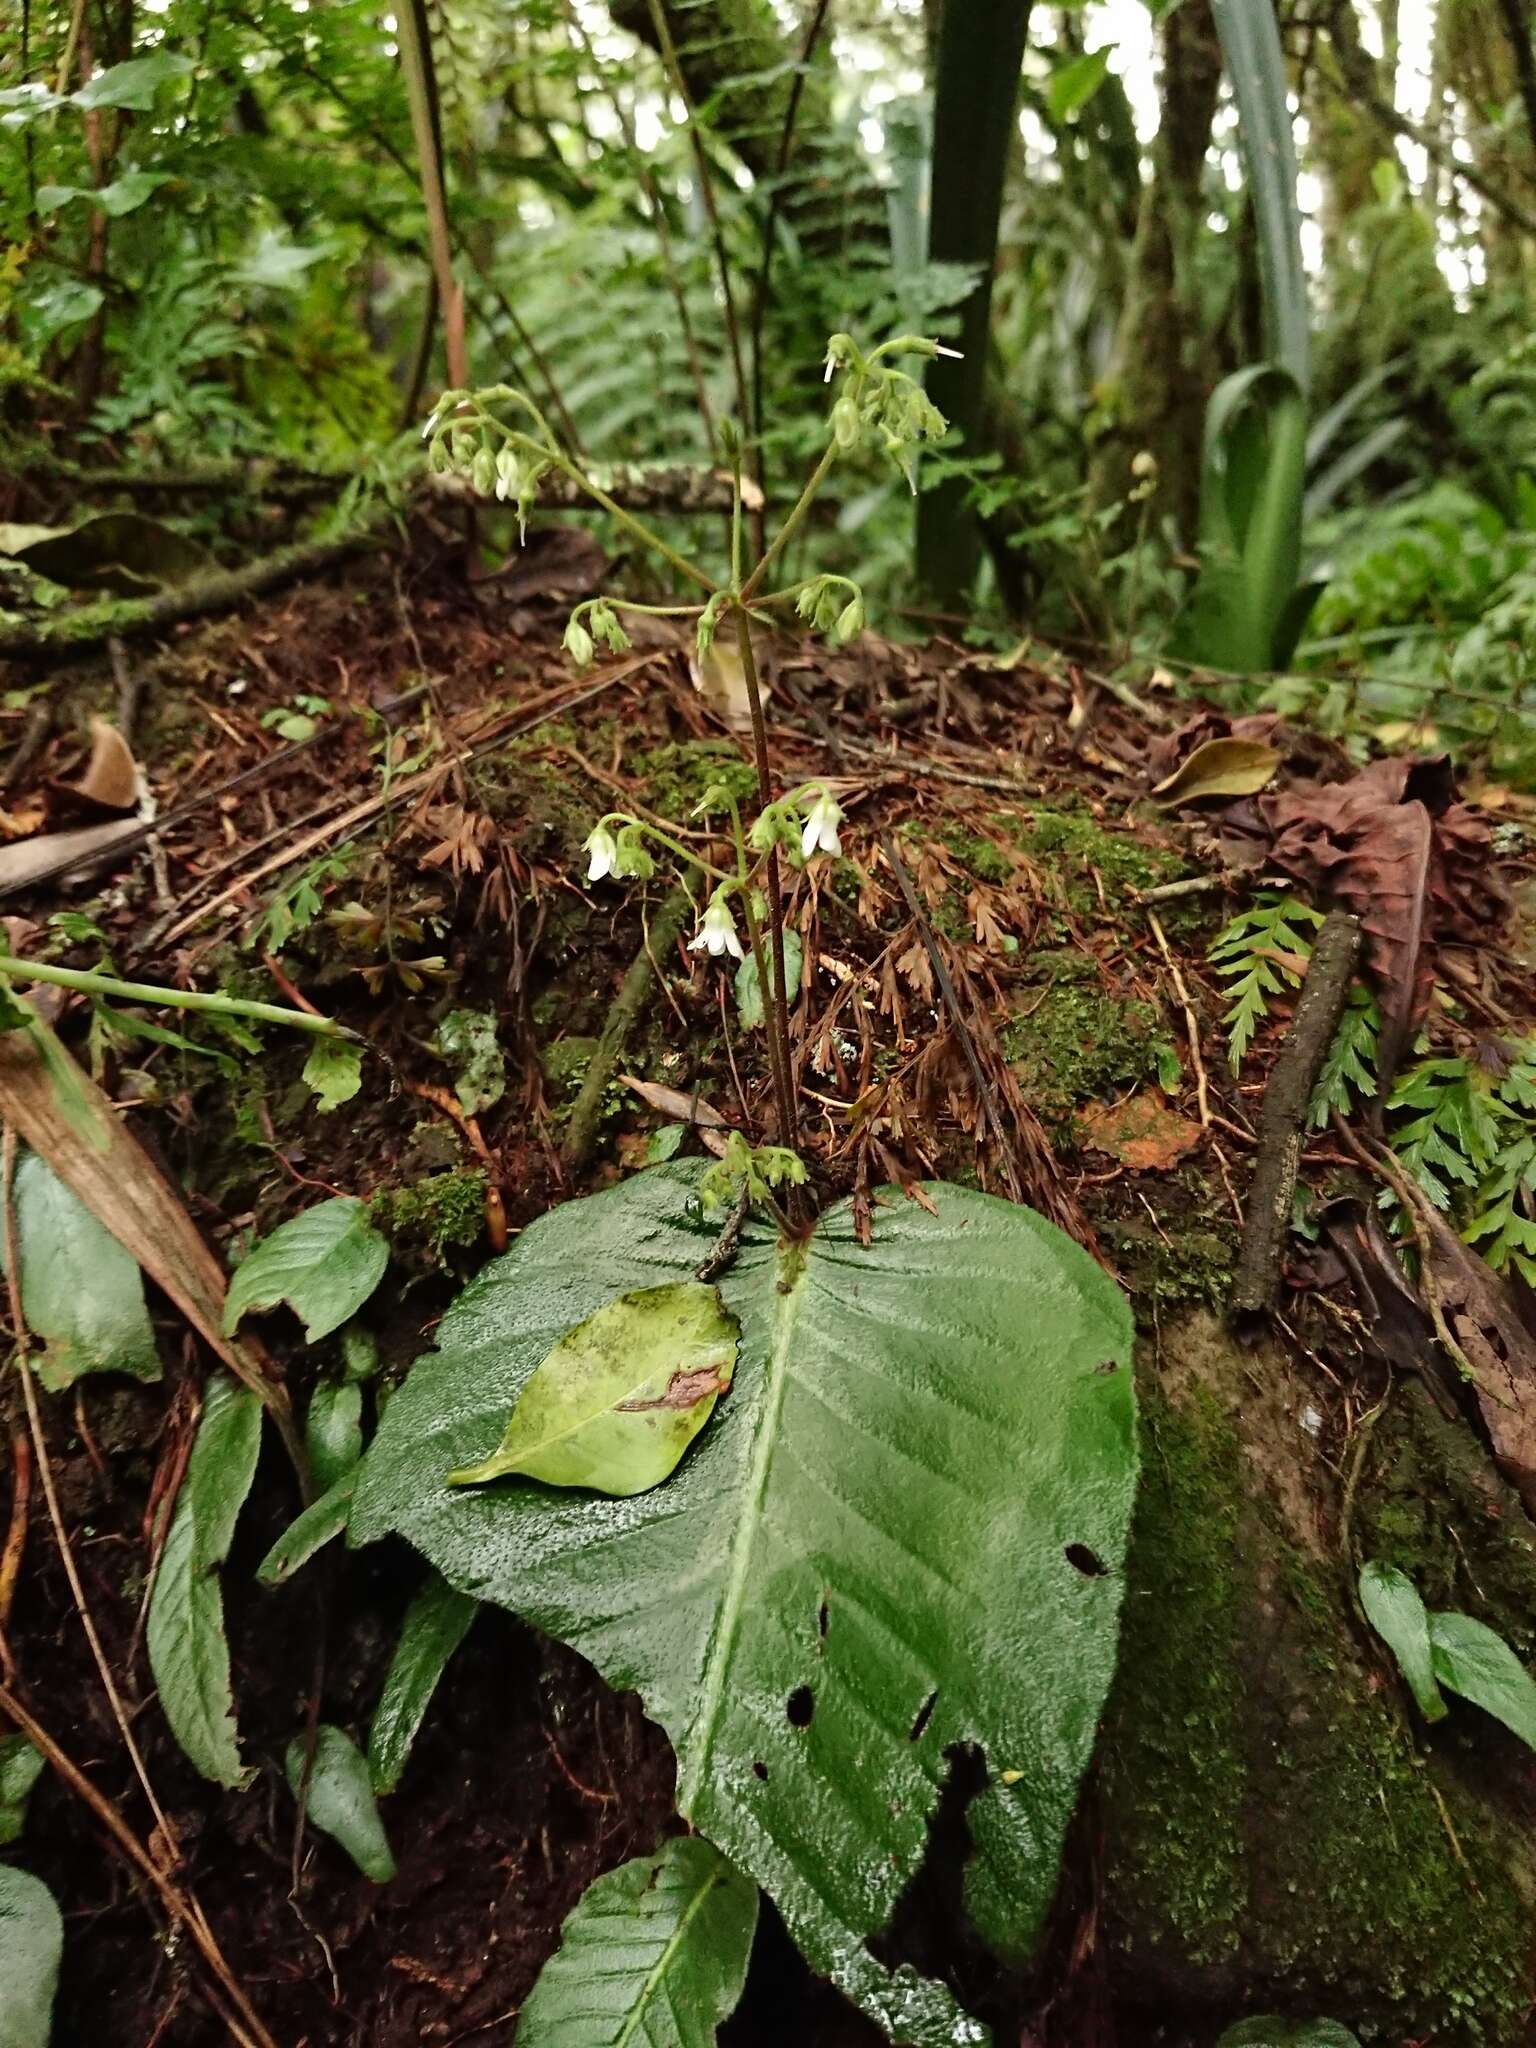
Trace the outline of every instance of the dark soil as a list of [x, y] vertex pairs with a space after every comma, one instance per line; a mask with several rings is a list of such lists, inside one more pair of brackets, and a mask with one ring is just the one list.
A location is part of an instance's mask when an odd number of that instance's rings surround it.
[[[558, 1154], [580, 1068], [641, 938], [636, 896], [580, 887], [579, 843], [600, 808], [630, 802], [679, 818], [740, 755], [664, 646], [564, 721], [549, 693], [577, 688], [558, 654], [559, 604], [589, 587], [591, 561], [553, 536], [508, 583], [465, 592], [447, 565], [368, 563], [344, 586], [305, 589], [148, 656], [140, 748], [163, 812], [275, 751], [260, 718], [305, 692], [332, 700], [320, 739], [272, 776], [208, 805], [166, 835], [172, 903], [158, 905], [144, 856], [93, 894], [28, 896], [26, 944], [63, 900], [91, 905], [119, 970], [289, 1000], [292, 988], [368, 1033], [381, 1055], [358, 1102], [324, 1120], [296, 1084], [304, 1048], [273, 1042], [263, 1073], [230, 1081], [153, 1046], [110, 1048], [105, 1078], [220, 1245], [335, 1190], [376, 1197], [396, 1239], [391, 1281], [370, 1310], [391, 1375], [418, 1353], [457, 1286], [487, 1257], [486, 1159], [512, 1232], [552, 1203], [639, 1165], [658, 1116], [615, 1085], [592, 1166], [573, 1179]], [[1133, 908], [1138, 890], [1208, 864], [1201, 828], [1144, 804], [1152, 729], [1071, 663], [993, 671], [942, 645], [923, 651], [871, 644], [839, 658], [786, 649], [777, 676], [784, 780], [826, 766], [818, 719], [850, 746], [848, 866], [796, 884], [794, 915], [808, 942], [879, 993], [875, 1013], [840, 1010], [837, 975], [815, 977], [795, 1023], [809, 1085], [830, 1103], [865, 1102], [857, 1138], [834, 1113], [808, 1139], [823, 1193], [943, 1172], [1036, 1201], [1132, 1279], [1147, 1327], [1222, 1295], [1259, 1084], [1225, 1074], [1202, 948], [1230, 909], [1219, 893], [1168, 904], [1162, 919], [1198, 1005], [1219, 1126], [1186, 1158], [1135, 1172], [1083, 1139], [1079, 1117], [1185, 1063], [1169, 1105], [1188, 1124], [1193, 1096], [1182, 1008]], [[447, 1671], [387, 1816], [400, 1876], [377, 1889], [323, 1836], [304, 1839], [294, 1888], [293, 1810], [280, 1757], [307, 1714], [364, 1731], [420, 1564], [405, 1548], [326, 1553], [280, 1593], [256, 1587], [252, 1568], [295, 1511], [291, 1476], [269, 1447], [224, 1580], [242, 1741], [257, 1777], [244, 1793], [216, 1793], [188, 1768], [156, 1711], [136, 1624], [148, 1566], [145, 1512], [176, 1427], [178, 1386], [204, 1367], [163, 1302], [165, 1385], [128, 1391], [99, 1380], [46, 1408], [59, 1489], [91, 1603], [197, 1894], [262, 2018], [284, 2048], [386, 2048], [511, 2039], [515, 2014], [588, 1881], [675, 1829], [670, 1749], [633, 1699], [616, 1697], [572, 1654], [487, 1608]], [[65, 1787], [46, 1776], [32, 1796], [25, 1859], [64, 1902], [68, 1935], [56, 2048], [197, 2048], [227, 2039], [189, 1945], [173, 1939]], [[1011, 2041], [1089, 2044], [1213, 2039], [1206, 2016], [1155, 2013], [1094, 1941], [1102, 1836], [1090, 1789], [1046, 1960], [1034, 1980], [985, 1986]], [[25, 1567], [8, 1638], [31, 1709], [141, 1833], [148, 1829], [35, 1496]], [[763, 1054], [733, 1023], [718, 976], [679, 948], [625, 1070], [735, 1106], [762, 1099]], [[795, 2040], [851, 2048], [879, 2037], [808, 1973], [767, 1910], [745, 2000], [721, 2037], [733, 2048]], [[251, 936], [287, 874], [260, 870], [300, 834], [379, 790], [379, 748], [397, 746], [399, 778], [433, 772], [351, 835], [357, 858], [316, 884], [327, 911], [362, 905], [351, 926], [319, 920], [288, 938]], [[509, 1072], [506, 1096], [479, 1119], [484, 1152], [407, 1083], [452, 1083], [430, 1045], [436, 1018], [453, 1005], [494, 1008]], [[972, 1969], [950, 1937], [965, 1828], [959, 1812], [890, 1941], [934, 1967]], [[990, 1112], [877, 838], [893, 828], [967, 1015]], [[63, 774], [83, 711], [113, 695], [104, 663], [63, 682], [56, 744], [36, 773]], [[1331, 1444], [1348, 1435], [1358, 1359], [1330, 1323], [1329, 1378], [1313, 1374]], [[320, 1364], [277, 1315], [265, 1327], [301, 1408]], [[525, 733], [458, 767], [444, 758], [496, 718]], [[1344, 1165], [1319, 1139], [1307, 1173], [1321, 1186]]]

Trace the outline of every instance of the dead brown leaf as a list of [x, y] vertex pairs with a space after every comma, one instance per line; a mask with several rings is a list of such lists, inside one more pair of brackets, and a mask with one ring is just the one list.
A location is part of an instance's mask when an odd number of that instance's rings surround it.
[[1377, 985], [1383, 1023], [1377, 1064], [1383, 1084], [1389, 1079], [1427, 1011], [1434, 980], [1432, 942], [1452, 938], [1465, 942], [1491, 939], [1503, 923], [1508, 903], [1490, 865], [1488, 825], [1465, 805], [1457, 802], [1447, 757], [1416, 760], [1396, 758], [1377, 761], [1346, 782], [1284, 792], [1263, 800], [1257, 810], [1273, 836], [1266, 859], [1359, 915], [1365, 936], [1365, 958]]
[[1170, 1110], [1154, 1093], [1135, 1093], [1116, 1103], [1099, 1104], [1076, 1117], [1079, 1141], [1088, 1148], [1107, 1154], [1136, 1171], [1165, 1171], [1178, 1163], [1201, 1142], [1201, 1127]]
[[1520, 1494], [1528, 1512], [1536, 1516], [1536, 1336], [1522, 1316], [1510, 1281], [1496, 1273], [1425, 1203], [1421, 1212], [1430, 1247], [1429, 1276], [1448, 1326], [1473, 1373], [1473, 1389], [1497, 1464]]
[[636, 1093], [646, 1104], [671, 1121], [717, 1128], [726, 1128], [727, 1120], [711, 1104], [699, 1097], [662, 1084], [652, 1083], [627, 1074], [621, 1074], [617, 1078]]
[[123, 812], [135, 809], [139, 795], [138, 767], [127, 741], [117, 729], [105, 720], [98, 718], [91, 720], [91, 752], [84, 772], [75, 780], [51, 784], [55, 794], [71, 802], [77, 810]]

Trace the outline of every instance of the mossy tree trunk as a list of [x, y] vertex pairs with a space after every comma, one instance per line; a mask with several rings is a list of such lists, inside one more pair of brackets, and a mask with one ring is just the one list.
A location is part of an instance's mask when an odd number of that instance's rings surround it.
[[1410, 1572], [1431, 1604], [1464, 1607], [1497, 1625], [1528, 1656], [1536, 1611], [1536, 1544], [1530, 1524], [1468, 1427], [1443, 1421], [1415, 1378], [1404, 1377], [1372, 1431], [1341, 1446], [1345, 1471], [1360, 1459], [1351, 1527], [1342, 1528], [1338, 1448], [1318, 1440], [1327, 1423], [1305, 1367], [1278, 1344], [1242, 1350], [1203, 1312], [1166, 1326], [1140, 1361], [1145, 1433], [1142, 1487], [1129, 1571], [1120, 1672], [1107, 1717], [1095, 1811], [1104, 1846], [1100, 1941], [1110, 1961], [1118, 2010], [1189, 2029], [1157, 2038], [1205, 2041], [1231, 2021], [1266, 2010], [1330, 2016], [1379, 2041], [1432, 2040], [1440, 2047], [1521, 2041], [1532, 1989], [1533, 1857], [1529, 1755], [1498, 1725], [1462, 1703], [1431, 1736], [1415, 1720], [1389, 1659], [1357, 1618], [1351, 1599], [1357, 1559], [1377, 1556]]

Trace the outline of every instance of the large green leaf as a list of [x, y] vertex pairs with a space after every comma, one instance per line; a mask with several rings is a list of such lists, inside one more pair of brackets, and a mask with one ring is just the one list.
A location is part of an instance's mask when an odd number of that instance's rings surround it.
[[1365, 1565], [1359, 1577], [1360, 1600], [1367, 1619], [1391, 1650], [1425, 1720], [1433, 1722], [1444, 1717], [1448, 1709], [1436, 1683], [1431, 1646], [1430, 1617], [1412, 1581], [1398, 1569], [1375, 1561]]
[[256, 1394], [224, 1374], [209, 1381], [198, 1431], [178, 1496], [149, 1611], [145, 1642], [164, 1713], [184, 1753], [206, 1778], [235, 1788], [248, 1777], [238, 1750], [219, 1570], [227, 1557], [237, 1517], [253, 1482], [260, 1445], [261, 1406]]
[[41, 1881], [16, 1867], [0, 1864], [0, 2048], [48, 2048], [53, 2005], [62, 1954], [63, 1921], [50, 1891]]
[[625, 1293], [562, 1336], [525, 1385], [497, 1448], [485, 1462], [448, 1475], [453, 1484], [479, 1484], [518, 1473], [555, 1486], [581, 1487], [620, 1497], [645, 1491], [666, 1479], [711, 1415], [734, 1370], [738, 1331], [714, 1287], [691, 1280]]
[[30, 1329], [45, 1342], [34, 1364], [39, 1380], [52, 1391], [64, 1390], [85, 1373], [120, 1370], [144, 1381], [158, 1380], [162, 1372], [137, 1263], [39, 1156], [27, 1150], [19, 1159], [14, 1178], [14, 1216], [19, 1245], [22, 1309]]
[[227, 1293], [224, 1332], [233, 1336], [244, 1313], [286, 1301], [306, 1324], [306, 1340], [314, 1342], [339, 1327], [371, 1296], [388, 1264], [388, 1243], [370, 1222], [367, 1205], [354, 1197], [336, 1197], [308, 1208], [257, 1243], [234, 1274]]
[[408, 1607], [394, 1656], [370, 1727], [368, 1757], [371, 1782], [381, 1796], [395, 1790], [430, 1701], [447, 1663], [467, 1632], [480, 1603], [451, 1586], [434, 1570]]
[[1536, 1683], [1505, 1640], [1488, 1626], [1463, 1613], [1437, 1612], [1429, 1615], [1429, 1633], [1434, 1675], [1440, 1684], [1463, 1696], [1503, 1723], [1536, 1750]]
[[162, 83], [190, 74], [196, 68], [191, 57], [168, 50], [159, 50], [146, 56], [130, 59], [98, 73], [70, 96], [71, 103], [86, 110], [109, 107], [148, 111], [152, 109], [155, 92]]
[[629, 1861], [591, 1884], [564, 1924], [560, 1948], [546, 1964], [523, 2008], [516, 2035], [517, 2048], [597, 2048], [597, 2044], [632, 2044], [632, 2048], [712, 2048], [718, 2025], [733, 2011], [742, 1994], [757, 1916], [758, 1890], [701, 1838], [677, 1838], [666, 1843], [658, 1854]]
[[1089, 1257], [1033, 1212], [946, 1184], [929, 1188], [937, 1215], [889, 1194], [866, 1250], [847, 1203], [827, 1213], [806, 1245], [785, 1249], [755, 1220], [719, 1287], [743, 1334], [734, 1387], [669, 1483], [645, 1495], [604, 1501], [517, 1481], [473, 1493], [448, 1485], [446, 1474], [494, 1447], [509, 1409], [556, 1337], [619, 1293], [688, 1277], [714, 1240], [692, 1201], [699, 1165], [673, 1162], [539, 1220], [465, 1292], [389, 1407], [364, 1464], [350, 1526], [355, 1542], [402, 1532], [462, 1591], [510, 1607], [577, 1648], [619, 1689], [636, 1688], [677, 1749], [679, 1807], [701, 1832], [772, 1894], [805, 1954], [899, 2040], [930, 2048], [983, 2038], [943, 1987], [879, 1964], [867, 1948], [923, 1860], [932, 1813], [957, 1745], [979, 1749], [989, 1782], [969, 1808], [968, 1906], [982, 1933], [1007, 1951], [1028, 1949], [1053, 1890], [1063, 1836], [1114, 1662], [1123, 1560], [1136, 1468], [1130, 1317], [1118, 1290]]

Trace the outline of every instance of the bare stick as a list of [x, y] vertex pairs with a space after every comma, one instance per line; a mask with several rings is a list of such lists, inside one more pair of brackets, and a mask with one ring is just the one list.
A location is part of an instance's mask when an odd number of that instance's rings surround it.
[[1313, 950], [1295, 1016], [1266, 1085], [1260, 1120], [1260, 1142], [1251, 1183], [1242, 1245], [1229, 1303], [1229, 1316], [1240, 1334], [1256, 1331], [1266, 1323], [1278, 1304], [1281, 1254], [1290, 1221], [1310, 1101], [1349, 990], [1361, 937], [1358, 918], [1336, 909], [1326, 919]]
[[1209, 1129], [1211, 1117], [1207, 1076], [1201, 1053], [1199, 1027], [1181, 971], [1157, 916], [1149, 910], [1148, 921], [1169, 971], [1182, 1008], [1190, 1054], [1196, 1077], [1197, 1103], [1202, 1127]]

